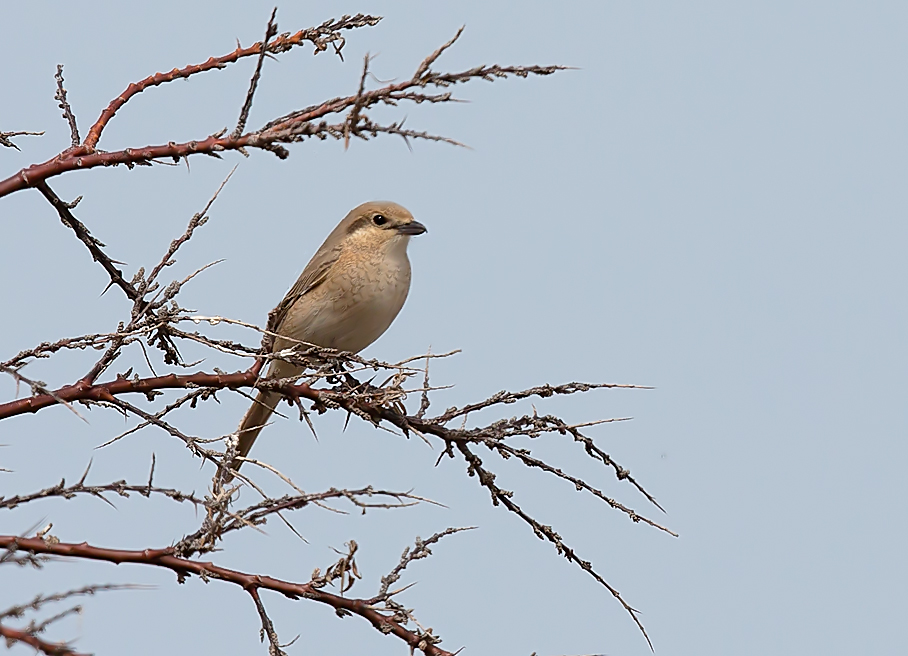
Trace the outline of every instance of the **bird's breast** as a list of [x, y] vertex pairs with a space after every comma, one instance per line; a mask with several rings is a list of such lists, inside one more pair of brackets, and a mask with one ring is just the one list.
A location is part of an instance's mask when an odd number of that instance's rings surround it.
[[405, 253], [403, 258], [394, 257], [340, 258], [323, 284], [300, 299], [292, 309], [292, 321], [285, 322], [287, 330], [282, 331], [288, 336], [325, 347], [354, 352], [364, 349], [381, 336], [394, 320], [405, 302], [410, 287], [410, 267]]

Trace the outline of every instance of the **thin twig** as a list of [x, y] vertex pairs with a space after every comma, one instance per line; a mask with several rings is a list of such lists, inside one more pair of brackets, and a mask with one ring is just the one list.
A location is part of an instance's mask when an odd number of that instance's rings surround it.
[[43, 640], [30, 633], [2, 625], [0, 625], [0, 636], [6, 639], [8, 646], [16, 642], [20, 642], [28, 645], [47, 656], [92, 656], [87, 654], [83, 654], [76, 652], [65, 643], [54, 643]]
[[262, 623], [261, 635], [262, 639], [267, 636], [269, 643], [269, 656], [286, 656], [279, 641], [278, 637], [271, 620], [268, 616], [256, 587], [252, 587], [247, 590], [255, 604]]
[[80, 139], [75, 116], [67, 99], [67, 93], [64, 87], [63, 70], [63, 65], [57, 65], [57, 71], [55, 77], [57, 88], [55, 98], [59, 103], [59, 108], [63, 110], [63, 116], [66, 120], [71, 130], [71, 145], [74, 149], [80, 145]]
[[416, 537], [414, 548], [406, 547], [403, 552], [399, 561], [388, 575], [382, 577], [380, 589], [371, 602], [375, 603], [384, 600], [389, 596], [389, 589], [391, 585], [397, 582], [408, 565], [415, 560], [422, 559], [432, 555], [429, 546], [436, 543], [446, 536], [464, 531], [473, 530], [478, 527], [451, 527], [434, 534], [426, 540]]
[[101, 250], [105, 245], [91, 234], [87, 227], [72, 214], [70, 205], [60, 199], [52, 189], [47, 185], [46, 181], [37, 181], [35, 187], [39, 190], [58, 213], [63, 224], [73, 230], [77, 238], [85, 244], [92, 256], [93, 260], [99, 263], [110, 276], [111, 283], [120, 288], [130, 300], [135, 301], [139, 296], [137, 291], [132, 284], [126, 281], [123, 277], [122, 271], [115, 266], [114, 261]]
[[239, 137], [244, 131], [252, 105], [255, 92], [259, 81], [264, 60], [268, 50], [269, 40], [277, 34], [277, 25], [275, 22], [277, 7], [275, 7], [272, 12], [266, 28], [265, 34], [259, 54], [254, 72], [252, 76], [246, 98], [240, 113], [237, 124], [231, 136], [235, 139]]
[[43, 136], [44, 131], [37, 132], [23, 131], [18, 131], [4, 132], [0, 131], [0, 146], [21, 150], [18, 145], [11, 140], [12, 137], [21, 136]]

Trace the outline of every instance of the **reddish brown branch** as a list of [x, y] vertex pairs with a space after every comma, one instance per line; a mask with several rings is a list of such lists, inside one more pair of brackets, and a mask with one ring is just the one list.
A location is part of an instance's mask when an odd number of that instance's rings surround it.
[[211, 136], [201, 141], [192, 141], [181, 144], [172, 143], [135, 149], [129, 148], [119, 151], [77, 155], [83, 147], [64, 156], [60, 155], [41, 164], [33, 165], [0, 182], [0, 197], [35, 185], [40, 181], [74, 170], [83, 170], [103, 166], [146, 164], [156, 158], [179, 158], [198, 153], [210, 154], [223, 150], [235, 150], [249, 143], [249, 136], [236, 139], [229, 137], [220, 138]]
[[[124, 150], [112, 153], [97, 153], [96, 149], [104, 129], [116, 114], [131, 98], [149, 88], [211, 70], [224, 68], [242, 58], [261, 54], [265, 42], [258, 42], [246, 48], [238, 47], [231, 53], [218, 57], [211, 57], [203, 63], [152, 75], [136, 83], [132, 83], [118, 96], [112, 100], [89, 131], [81, 145], [75, 145], [45, 163], [31, 166], [0, 182], [0, 197], [31, 186], [38, 182], [71, 170], [123, 164], [147, 164], [152, 159], [160, 157], [183, 157], [197, 152], [210, 154], [220, 150], [241, 148], [244, 144], [235, 139], [228, 138], [225, 145], [212, 136], [202, 141], [200, 147], [194, 142], [178, 145], [172, 143], [161, 146]], [[330, 20], [318, 26], [301, 30], [294, 34], [282, 34], [266, 45], [269, 53], [281, 53], [308, 42], [314, 46], [316, 53], [325, 51], [330, 43], [338, 55], [345, 42], [339, 31], [377, 25], [381, 17], [359, 14], [355, 16], [344, 16], [337, 20]], [[2, 133], [8, 135], [26, 133]], [[69, 124], [74, 127], [74, 120]]]
[[[0, 182], [0, 197], [35, 185], [40, 181], [74, 170], [123, 164], [128, 166], [151, 164], [154, 159], [167, 158], [177, 160], [196, 154], [218, 155], [221, 151], [253, 147], [269, 150], [284, 159], [290, 154], [278, 144], [300, 141], [313, 136], [344, 139], [344, 127], [314, 122], [329, 115], [383, 103], [393, 105], [403, 100], [415, 102], [448, 102], [452, 100], [450, 94], [432, 95], [408, 90], [428, 87], [446, 87], [476, 79], [492, 80], [509, 76], [548, 75], [565, 68], [561, 66], [506, 66], [492, 65], [476, 67], [456, 73], [436, 73], [431, 71], [402, 82], [344, 97], [336, 98], [273, 120], [257, 131], [238, 136], [216, 133], [202, 140], [146, 146], [138, 149], [128, 148], [120, 151], [98, 152], [93, 148], [91, 132], [83, 145], [69, 150], [44, 163], [33, 165]], [[225, 58], [213, 59], [204, 64], [153, 76], [136, 85], [131, 85], [124, 94], [110, 105], [120, 107], [125, 100], [153, 83], [158, 84], [221, 65], [241, 51], [248, 55], [258, 53], [259, 43], [249, 49], [239, 49]], [[415, 131], [402, 130], [399, 124], [383, 127], [370, 123], [362, 129], [348, 123], [347, 131], [352, 134], [387, 132], [409, 137], [448, 141], [442, 138], [434, 138]], [[116, 111], [109, 108], [92, 130], [101, 125], [97, 133]], [[269, 47], [269, 51], [279, 51], [280, 36]]]
[[[207, 387], [218, 389], [231, 389], [256, 386], [261, 364], [257, 363], [247, 370], [230, 374], [212, 374], [203, 372], [181, 375], [175, 374], [139, 379], [120, 378], [104, 383], [92, 384], [82, 381], [63, 387], [48, 394], [39, 394], [0, 405], [0, 419], [27, 413], [33, 413], [43, 408], [63, 402], [90, 401], [110, 401], [113, 396], [126, 393], [139, 393], [148, 394], [156, 390]], [[305, 384], [281, 386], [280, 391], [293, 398], [303, 398], [314, 400], [319, 399], [319, 391]]]
[[[258, 42], [246, 48], [239, 47], [231, 53], [218, 57], [211, 57], [203, 63], [152, 75], [137, 83], [130, 84], [125, 91], [112, 101], [89, 131], [83, 144], [84, 152], [92, 152], [97, 145], [103, 130], [120, 108], [134, 96], [148, 88], [191, 76], [198, 73], [221, 68], [242, 58], [260, 54], [264, 42]], [[316, 53], [326, 50], [328, 38], [341, 29], [349, 29], [377, 24], [382, 18], [359, 14], [353, 17], [345, 16], [338, 21], [329, 21], [317, 27], [304, 29], [292, 35], [286, 34], [280, 36], [268, 45], [268, 51], [275, 53], [283, 52], [308, 41], [316, 47]]]
[[194, 574], [206, 582], [210, 579], [217, 579], [238, 585], [248, 592], [266, 589], [279, 592], [291, 599], [307, 598], [359, 616], [367, 620], [380, 632], [397, 636], [413, 649], [419, 649], [429, 656], [454, 656], [449, 652], [437, 647], [418, 633], [407, 629], [391, 617], [376, 610], [366, 600], [346, 598], [326, 592], [309, 583], [294, 583], [266, 576], [246, 573], [221, 567], [209, 562], [201, 562], [173, 556], [173, 548], [136, 550], [122, 550], [97, 547], [84, 543], [55, 543], [39, 538], [26, 538], [14, 536], [0, 536], [0, 547], [13, 551], [23, 550], [36, 554], [45, 554], [108, 562], [116, 564], [128, 563], [148, 565], [172, 570], [181, 579]]
[[[33, 165], [21, 170], [16, 174], [0, 182], [0, 197], [36, 185], [41, 181], [74, 170], [85, 170], [101, 166], [148, 164], [153, 160], [163, 158], [180, 159], [196, 154], [216, 154], [225, 150], [238, 150], [246, 146], [262, 147], [276, 140], [259, 133], [248, 133], [239, 137], [212, 135], [200, 141], [196, 140], [183, 143], [170, 143], [108, 152], [90, 152], [83, 146], [40, 164]], [[267, 131], [278, 136], [294, 128], [304, 128], [306, 123], [344, 110], [357, 102], [359, 96], [349, 96], [328, 101], [297, 116], [284, 120]], [[409, 81], [384, 88], [390, 91], [403, 90], [418, 84]], [[303, 129], [294, 135], [303, 135], [307, 132]], [[312, 134], [318, 131], [318, 127], [311, 127]]]
[[54, 643], [43, 640], [32, 634], [27, 632], [0, 625], [0, 636], [6, 639], [7, 643], [21, 642], [29, 645], [38, 651], [50, 656], [88, 656], [88, 655], [77, 653], [64, 644]]

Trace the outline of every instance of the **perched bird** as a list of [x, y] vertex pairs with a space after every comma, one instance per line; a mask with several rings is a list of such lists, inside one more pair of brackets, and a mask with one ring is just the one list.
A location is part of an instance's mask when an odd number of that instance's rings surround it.
[[[273, 352], [293, 347], [298, 340], [318, 346], [356, 353], [370, 345], [383, 334], [401, 310], [409, 291], [411, 272], [407, 249], [410, 237], [427, 232], [425, 226], [415, 220], [408, 210], [394, 202], [374, 201], [357, 206], [338, 224], [312, 258], [296, 282], [276, 309], [273, 324], [277, 334], [291, 339], [275, 338]], [[245, 457], [282, 396], [275, 391], [260, 391], [239, 425], [237, 455]], [[286, 378], [300, 374], [303, 368], [275, 359], [266, 373], [269, 378]], [[232, 466], [235, 470], [242, 461], [236, 461]]]

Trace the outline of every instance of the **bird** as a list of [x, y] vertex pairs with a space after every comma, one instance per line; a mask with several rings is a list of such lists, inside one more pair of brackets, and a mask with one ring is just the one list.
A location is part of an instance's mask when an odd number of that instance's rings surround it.
[[[296, 282], [273, 312], [271, 324], [276, 335], [271, 352], [294, 347], [300, 341], [321, 347], [356, 353], [368, 347], [386, 331], [403, 307], [410, 288], [411, 270], [407, 249], [411, 237], [425, 233], [427, 229], [404, 206], [388, 201], [373, 201], [362, 204], [351, 210], [329, 235], [306, 266]], [[261, 390], [239, 424], [236, 456], [245, 457], [282, 397], [277, 391]], [[268, 369], [267, 377], [273, 379], [288, 378], [302, 373], [302, 367], [275, 358]], [[237, 470], [243, 460], [235, 460], [230, 468]]]

